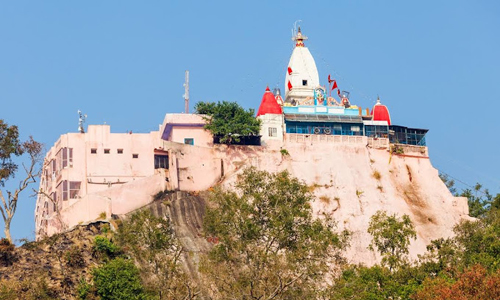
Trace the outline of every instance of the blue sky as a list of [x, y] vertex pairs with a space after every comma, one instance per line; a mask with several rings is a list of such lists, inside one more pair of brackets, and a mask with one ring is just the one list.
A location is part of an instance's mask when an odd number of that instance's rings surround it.
[[[469, 185], [481, 182], [494, 193], [500, 192], [500, 164], [498, 154], [500, 125], [497, 117], [500, 111], [500, 1], [322, 1], [0, 1], [0, 118], [19, 127], [23, 138], [32, 135], [49, 149], [62, 133], [78, 131], [78, 108], [88, 115], [87, 124], [110, 124], [112, 132], [147, 132], [158, 129], [165, 113], [183, 112], [184, 70], [190, 70], [191, 109], [197, 101], [235, 100], [245, 107], [257, 109], [266, 86], [284, 88], [285, 73], [292, 49], [291, 30], [295, 21], [300, 20], [303, 33], [310, 38], [306, 43], [316, 61], [323, 85], [329, 73], [336, 79], [340, 88], [351, 92], [351, 103], [370, 108], [379, 96], [388, 107], [394, 124], [430, 129], [427, 140], [433, 166]], [[33, 215], [35, 200], [26, 193], [22, 197], [12, 227], [13, 238], [34, 238]], [[459, 189], [467, 187], [458, 182]]]

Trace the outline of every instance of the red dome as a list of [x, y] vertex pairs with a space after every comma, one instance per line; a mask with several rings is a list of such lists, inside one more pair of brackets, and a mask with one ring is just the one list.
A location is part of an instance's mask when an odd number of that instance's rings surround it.
[[387, 121], [388, 125], [391, 125], [391, 121], [389, 112], [387, 107], [386, 106], [381, 104], [379, 99], [378, 99], [372, 110], [371, 114], [373, 117], [373, 121]]
[[270, 114], [282, 114], [282, 109], [280, 105], [276, 101], [275, 97], [268, 87], [267, 87], [262, 99], [259, 109], [257, 113], [257, 117], [261, 115]]

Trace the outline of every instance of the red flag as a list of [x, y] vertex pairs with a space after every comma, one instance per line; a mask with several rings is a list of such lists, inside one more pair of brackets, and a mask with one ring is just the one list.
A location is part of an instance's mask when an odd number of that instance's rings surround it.
[[291, 90], [292, 89], [292, 85], [290, 81], [288, 81], [288, 89]]
[[330, 74], [328, 76], [328, 82], [330, 83], [335, 80], [332, 80]]
[[339, 97], [341, 97], [341, 93], [339, 89], [337, 91]]
[[337, 80], [333, 80], [333, 84], [331, 90], [333, 90], [337, 88], [338, 88], [336, 81]]
[[292, 71], [291, 67], [288, 67], [288, 74], [291, 75]]

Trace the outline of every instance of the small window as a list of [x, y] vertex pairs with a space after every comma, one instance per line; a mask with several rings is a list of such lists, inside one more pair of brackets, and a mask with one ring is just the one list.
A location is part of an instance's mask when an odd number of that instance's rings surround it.
[[355, 132], [359, 132], [360, 131], [360, 127], [358, 126], [351, 126], [351, 131]]
[[277, 128], [273, 127], [269, 127], [268, 130], [268, 136], [271, 137], [277, 137]]
[[192, 138], [185, 138], [184, 140], [184, 144], [190, 145], [194, 145], [194, 139]]
[[117, 154], [123, 154], [123, 149], [117, 149]]
[[139, 154], [132, 154], [132, 158], [136, 159], [137, 158], [139, 157]]
[[92, 148], [91, 150], [91, 154], [96, 154], [97, 153], [97, 149], [96, 148]]
[[307, 80], [302, 80], [302, 84], [303, 86], [307, 86]]
[[104, 149], [104, 154], [110, 154], [110, 149]]
[[155, 169], [161, 169], [159, 168], [168, 169], [168, 155], [154, 155], [154, 159]]

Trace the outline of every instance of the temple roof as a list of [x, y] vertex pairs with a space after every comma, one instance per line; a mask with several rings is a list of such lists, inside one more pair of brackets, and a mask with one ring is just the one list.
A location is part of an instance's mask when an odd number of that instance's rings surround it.
[[269, 114], [282, 114], [282, 109], [280, 105], [278, 104], [274, 95], [270, 90], [269, 87], [267, 87], [262, 99], [259, 109], [257, 113], [257, 117], [262, 115]]
[[372, 110], [371, 114], [373, 117], [373, 121], [387, 121], [388, 125], [391, 125], [391, 121], [390, 116], [388, 109], [385, 105], [380, 104], [380, 99], [377, 99], [377, 103], [374, 106]]

